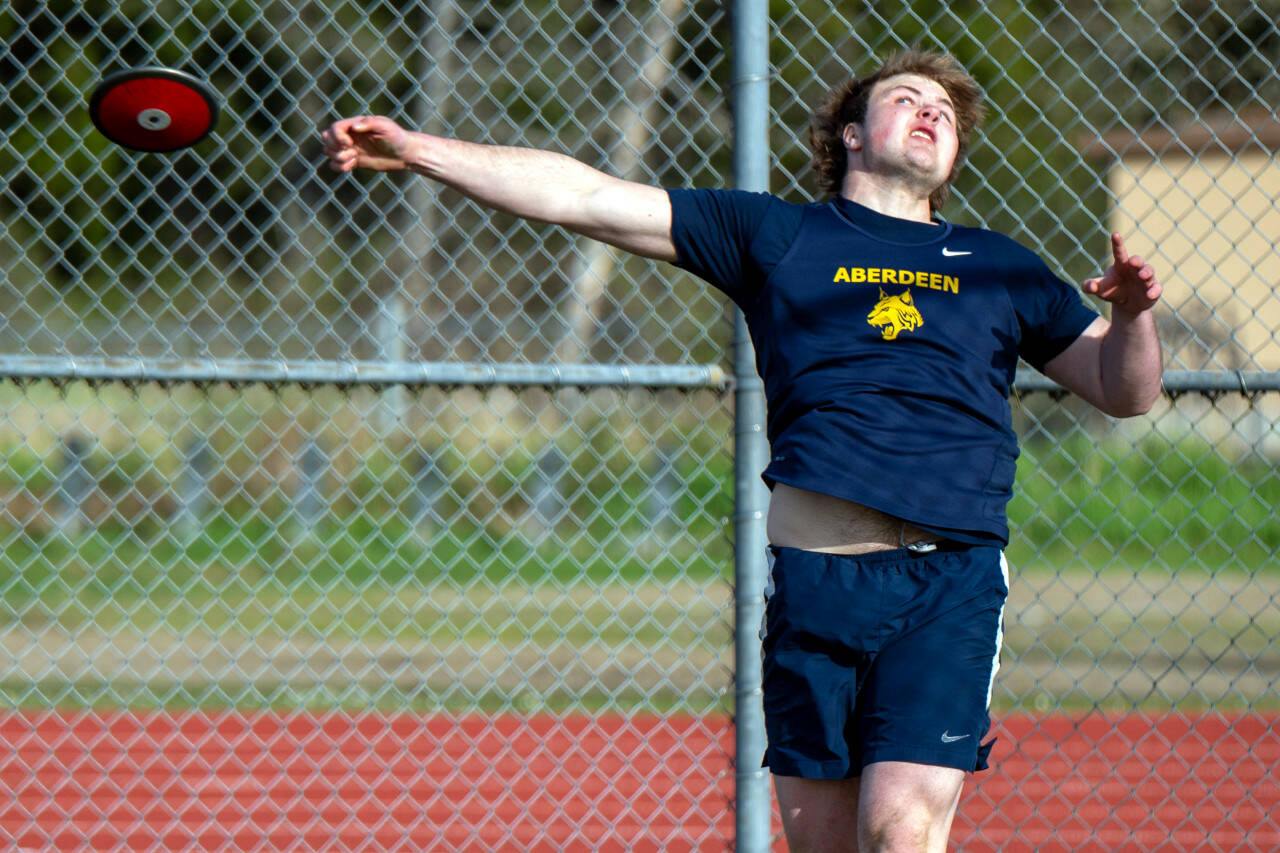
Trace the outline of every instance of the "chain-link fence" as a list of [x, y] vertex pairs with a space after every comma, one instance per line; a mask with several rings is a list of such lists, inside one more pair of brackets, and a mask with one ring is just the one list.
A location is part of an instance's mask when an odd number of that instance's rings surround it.
[[[12, 3], [0, 12], [4, 70], [0, 262], [3, 273], [0, 574], [4, 844], [29, 849], [722, 849], [733, 845], [733, 414], [724, 379], [733, 333], [722, 298], [689, 276], [554, 230], [484, 211], [455, 193], [406, 176], [335, 176], [321, 169], [317, 130], [337, 116], [377, 111], [416, 127], [480, 141], [554, 148], [619, 175], [667, 186], [730, 184], [733, 111], [729, 6], [704, 2], [138, 2]], [[968, 786], [953, 836], [961, 849], [1278, 849], [1277, 720], [1280, 457], [1280, 302], [1277, 285], [1280, 6], [1276, 2], [872, 4], [851, 8], [799, 1], [773, 8], [769, 37], [770, 189], [797, 201], [814, 195], [804, 142], [808, 109], [833, 82], [910, 43], [953, 51], [987, 89], [991, 113], [945, 216], [1010, 232], [1072, 281], [1097, 273], [1112, 229], [1158, 268], [1168, 293], [1160, 312], [1170, 393], [1150, 416], [1117, 424], [1024, 375], [1014, 405], [1024, 447], [1008, 554], [1015, 573], [996, 706], [995, 768]], [[175, 155], [130, 154], [93, 131], [85, 107], [90, 89], [109, 71], [158, 63], [193, 71], [225, 99], [214, 135]]]

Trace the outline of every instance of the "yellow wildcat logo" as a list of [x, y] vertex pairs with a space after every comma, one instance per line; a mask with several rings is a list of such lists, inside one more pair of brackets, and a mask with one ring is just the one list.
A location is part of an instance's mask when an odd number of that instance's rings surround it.
[[895, 340], [902, 331], [913, 331], [923, 324], [923, 318], [914, 305], [910, 290], [898, 295], [888, 295], [880, 288], [880, 299], [868, 315], [869, 324], [880, 329], [883, 341]]

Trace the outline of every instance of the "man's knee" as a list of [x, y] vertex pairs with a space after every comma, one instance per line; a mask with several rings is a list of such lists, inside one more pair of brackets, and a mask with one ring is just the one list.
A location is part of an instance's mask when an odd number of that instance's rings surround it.
[[879, 810], [873, 815], [866, 815], [859, 821], [859, 853], [926, 853], [945, 848], [949, 827], [949, 820], [945, 826], [939, 826], [938, 815], [918, 802], [904, 805], [900, 808], [888, 810]]
[[945, 850], [964, 777], [962, 771], [898, 762], [886, 762], [867, 766], [864, 771], [858, 819], [860, 853], [938, 853]]

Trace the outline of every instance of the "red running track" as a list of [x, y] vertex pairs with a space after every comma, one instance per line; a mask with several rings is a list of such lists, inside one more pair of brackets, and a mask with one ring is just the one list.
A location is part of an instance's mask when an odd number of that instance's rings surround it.
[[1011, 715], [999, 721], [992, 771], [976, 775], [976, 785], [969, 785], [952, 833], [953, 841], [967, 853], [1040, 851], [1044, 853], [1159, 853], [1225, 851], [1280, 852], [1280, 716], [1256, 714], [1089, 714], [1082, 717]]
[[5, 849], [142, 851], [365, 850], [722, 850], [732, 833], [731, 729], [727, 719], [602, 716], [417, 716], [405, 714], [123, 713], [97, 714], [9, 714], [0, 716], [0, 777], [9, 796], [0, 805], [0, 843]]
[[[0, 844], [6, 850], [72, 851], [601, 850], [666, 851], [727, 849], [732, 845], [732, 727], [727, 718], [590, 716], [204, 713], [10, 713], [0, 714]], [[1171, 715], [1008, 716], [998, 724], [994, 768], [969, 783], [953, 833], [953, 848], [966, 851], [1280, 851], [1280, 734], [1273, 716]]]

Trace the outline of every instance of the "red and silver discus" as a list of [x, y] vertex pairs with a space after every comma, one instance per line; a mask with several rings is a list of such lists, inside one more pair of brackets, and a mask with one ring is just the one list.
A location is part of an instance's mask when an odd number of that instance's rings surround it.
[[193, 145], [209, 134], [215, 126], [219, 111], [214, 93], [206, 84], [186, 72], [162, 67], [145, 67], [115, 73], [102, 80], [90, 94], [89, 111], [92, 122], [101, 133], [115, 143], [136, 150], [151, 152], [170, 152]]

